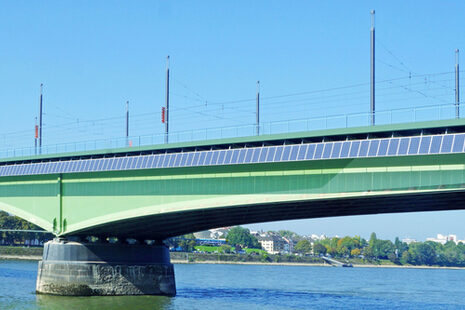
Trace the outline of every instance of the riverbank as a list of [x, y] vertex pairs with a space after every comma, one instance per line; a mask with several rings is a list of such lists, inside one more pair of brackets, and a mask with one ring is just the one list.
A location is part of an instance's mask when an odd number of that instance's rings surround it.
[[[324, 267], [333, 267], [318, 257], [311, 257], [303, 258], [307, 261], [296, 261], [292, 262], [280, 261], [262, 261], [261, 256], [255, 255], [222, 254], [190, 253], [172, 252], [170, 256], [172, 264], [225, 264], [248, 265], [281, 266], [304, 266], [313, 267], [317, 266]], [[38, 261], [42, 259], [42, 248], [14, 247], [0, 247], [0, 260], [17, 260]], [[374, 264], [370, 262], [365, 262], [349, 260], [355, 268], [399, 268], [422, 269], [465, 269], [465, 267], [428, 266], [401, 265], [397, 265], [384, 261], [380, 264]], [[274, 256], [270, 254], [270, 259], [280, 260], [279, 255]]]
[[[175, 260], [170, 261], [174, 264], [212, 264], [235, 265], [252, 265], [275, 266], [296, 266], [319, 267], [333, 267], [335, 266], [325, 263], [302, 263], [280, 262], [242, 262], [220, 261], [197, 261]], [[402, 265], [380, 265], [370, 264], [356, 264], [352, 267], [361, 268], [396, 268], [419, 269], [438, 269], [465, 270], [465, 267], [454, 267], [432, 266], [424, 266]]]

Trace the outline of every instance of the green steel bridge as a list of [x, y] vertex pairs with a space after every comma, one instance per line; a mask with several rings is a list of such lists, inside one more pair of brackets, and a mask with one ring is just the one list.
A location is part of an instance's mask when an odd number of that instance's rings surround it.
[[23, 218], [59, 236], [111, 236], [125, 238], [164, 240], [169, 237], [216, 227], [281, 220], [386, 213], [465, 209], [465, 119], [449, 120], [374, 126], [255, 136], [93, 151], [42, 155], [0, 159], [0, 209]]

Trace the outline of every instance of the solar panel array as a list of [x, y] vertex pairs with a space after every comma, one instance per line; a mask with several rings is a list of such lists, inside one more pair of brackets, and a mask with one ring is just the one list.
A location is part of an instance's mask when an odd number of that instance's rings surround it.
[[164, 168], [188, 167], [261, 163], [295, 161], [349, 158], [419, 155], [453, 153], [464, 153], [465, 134], [446, 134], [442, 135], [387, 138], [314, 143], [307, 143], [288, 145], [254, 147], [220, 150], [198, 151], [171, 153], [104, 158], [69, 160], [16, 164], [0, 166], [0, 176], [30, 175], [45, 174], [89, 172], [124, 170]]

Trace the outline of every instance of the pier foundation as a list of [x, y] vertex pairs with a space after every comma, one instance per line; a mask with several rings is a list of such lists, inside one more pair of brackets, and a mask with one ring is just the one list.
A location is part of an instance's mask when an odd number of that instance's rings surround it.
[[101, 244], [74, 242], [68, 242], [61, 240], [48, 241], [44, 246], [43, 260], [39, 262], [36, 289], [36, 293], [70, 296], [115, 295], [159, 295], [174, 296], [176, 292], [174, 270], [173, 266], [170, 262], [169, 250], [165, 245], [158, 245]]

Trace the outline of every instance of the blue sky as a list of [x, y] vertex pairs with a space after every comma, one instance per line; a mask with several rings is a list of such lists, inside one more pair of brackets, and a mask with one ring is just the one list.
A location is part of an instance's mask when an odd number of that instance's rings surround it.
[[[369, 46], [370, 10], [376, 9], [377, 63], [377, 109], [384, 110], [440, 104], [451, 107], [454, 100], [454, 50], [458, 48], [464, 51], [465, 5], [464, 1], [318, 1], [123, 1], [1, 1], [0, 6], [0, 98], [2, 109], [0, 116], [0, 148], [32, 146], [34, 119], [38, 112], [39, 83], [44, 83], [44, 145], [124, 136], [125, 101], [129, 100], [131, 109], [131, 135], [161, 134], [164, 130], [160, 120], [160, 110], [164, 101], [166, 55], [171, 56], [171, 130], [175, 131], [254, 124], [256, 80], [261, 80], [262, 123], [349, 113], [367, 112], [369, 108]], [[421, 239], [439, 233], [454, 233], [465, 239], [462, 222], [464, 211], [425, 214], [388, 215], [323, 219], [253, 225], [267, 229], [291, 229], [300, 233], [357, 234], [364, 236], [375, 230], [380, 237], [410, 236]], [[423, 117], [436, 117], [428, 109]]]

